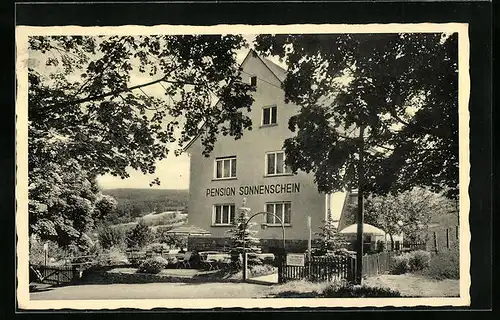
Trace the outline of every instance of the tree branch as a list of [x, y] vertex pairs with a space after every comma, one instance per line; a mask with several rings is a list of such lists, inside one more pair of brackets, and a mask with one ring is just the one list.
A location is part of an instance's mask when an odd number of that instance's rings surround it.
[[174, 83], [186, 84], [195, 85], [200, 85], [200, 84], [187, 81], [178, 81], [168, 80], [163, 77], [158, 79], [145, 83], [122, 89], [116, 90], [111, 92], [98, 95], [90, 97], [83, 98], [70, 101], [57, 103], [50, 105], [50, 107], [61, 107], [83, 103], [104, 98], [111, 96], [115, 96], [121, 93], [126, 92], [156, 84], [161, 82]]

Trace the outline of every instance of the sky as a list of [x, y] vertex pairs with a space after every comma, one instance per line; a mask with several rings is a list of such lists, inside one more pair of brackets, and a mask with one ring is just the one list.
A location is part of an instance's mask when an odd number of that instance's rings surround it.
[[[143, 188], [166, 189], [189, 189], [189, 156], [184, 153], [179, 156], [175, 156], [173, 150], [177, 146], [173, 146], [172, 150], [165, 159], [157, 162], [157, 170], [155, 174], [143, 174], [142, 172], [131, 169], [127, 171], [131, 177], [124, 179], [110, 175], [105, 175], [98, 177], [97, 181], [102, 189], [123, 188]], [[252, 46], [251, 44], [255, 38], [255, 35], [244, 35], [244, 37], [250, 45], [250, 48], [237, 52], [237, 62], [241, 63]], [[147, 94], [160, 97], [164, 96], [163, 87], [159, 86], [150, 86], [143, 89]], [[136, 74], [131, 76], [131, 85], [133, 85], [147, 82], [151, 80], [146, 74]], [[161, 180], [160, 186], [156, 186], [150, 187], [150, 182], [157, 177]], [[275, 57], [268, 57], [268, 59], [285, 68], [287, 67]]]

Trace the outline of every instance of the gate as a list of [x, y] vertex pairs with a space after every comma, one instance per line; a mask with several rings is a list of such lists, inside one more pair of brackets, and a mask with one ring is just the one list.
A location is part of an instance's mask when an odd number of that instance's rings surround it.
[[79, 278], [79, 272], [75, 266], [52, 266], [34, 265], [30, 265], [30, 278], [33, 278], [42, 283], [52, 284], [59, 285], [64, 284], [68, 284], [73, 282]]
[[322, 281], [345, 280], [351, 282], [354, 280], [355, 263], [355, 258], [347, 256], [329, 256], [313, 257], [309, 261], [306, 255], [302, 255], [304, 258], [300, 258], [301, 255], [294, 255], [279, 255], [278, 264], [278, 282], [283, 283], [292, 280], [297, 280], [306, 279], [310, 281]]

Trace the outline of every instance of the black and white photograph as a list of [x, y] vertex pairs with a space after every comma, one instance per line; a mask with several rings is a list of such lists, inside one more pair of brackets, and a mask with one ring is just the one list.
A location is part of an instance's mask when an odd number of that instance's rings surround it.
[[315, 25], [267, 25], [67, 27], [16, 27], [17, 118], [17, 298], [20, 306], [32, 309], [169, 308], [253, 307], [464, 306], [470, 305], [469, 196], [469, 44], [467, 23], [421, 23], [417, 24]]

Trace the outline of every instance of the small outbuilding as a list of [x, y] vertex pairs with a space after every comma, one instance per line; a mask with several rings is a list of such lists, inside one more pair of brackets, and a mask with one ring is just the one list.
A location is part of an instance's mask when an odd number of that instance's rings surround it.
[[[377, 244], [380, 241], [384, 242], [386, 247], [389, 248], [391, 244], [391, 240], [390, 235], [383, 230], [370, 224], [364, 223], [363, 226], [363, 239], [364, 247], [365, 251], [369, 249], [372, 250], [377, 250]], [[339, 231], [339, 233], [344, 235], [351, 243], [356, 241], [357, 237], [357, 223], [348, 226]], [[395, 249], [401, 246], [403, 239], [402, 235], [393, 235], [392, 237], [395, 244]]]

